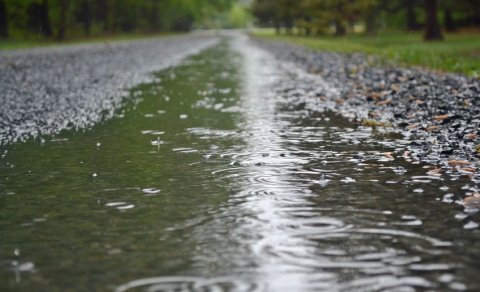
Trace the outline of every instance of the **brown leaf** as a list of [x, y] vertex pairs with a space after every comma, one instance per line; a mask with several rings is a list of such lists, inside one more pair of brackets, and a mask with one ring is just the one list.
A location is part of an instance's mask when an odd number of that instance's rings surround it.
[[480, 204], [480, 193], [475, 193], [471, 196], [467, 197], [464, 199], [464, 203], [470, 205]]
[[382, 100], [384, 101], [380, 101], [375, 104], [378, 106], [383, 106], [388, 104], [391, 103], [391, 100]]
[[409, 129], [413, 129], [417, 128], [417, 125], [415, 124], [411, 124], [413, 125], [409, 125], [405, 128]]
[[377, 92], [372, 92], [367, 96], [373, 99], [380, 99], [378, 98], [382, 97], [381, 93]]
[[400, 90], [400, 86], [396, 84], [392, 84], [391, 86], [391, 90], [395, 92], [399, 92]]
[[478, 136], [474, 133], [469, 133], [471, 134], [466, 134], [465, 137], [467, 139], [474, 139]]
[[451, 166], [469, 165], [471, 164], [467, 161], [457, 160], [451, 160], [447, 163]]
[[434, 121], [442, 121], [448, 118], [450, 116], [447, 114], [443, 115], [438, 115], [434, 117], [433, 118]]
[[427, 172], [428, 175], [439, 176], [440, 176], [442, 171], [440, 168], [437, 168], [433, 169]]
[[425, 129], [430, 132], [435, 131], [436, 131], [440, 128], [437, 126], [430, 126]]
[[391, 152], [386, 152], [384, 153], [383, 153], [385, 157], [390, 159], [394, 159], [393, 153]]

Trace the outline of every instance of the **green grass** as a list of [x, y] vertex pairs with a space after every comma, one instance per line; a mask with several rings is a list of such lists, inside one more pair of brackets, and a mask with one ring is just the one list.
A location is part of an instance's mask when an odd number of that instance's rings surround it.
[[121, 34], [110, 36], [101, 35], [89, 37], [90, 38], [82, 37], [73, 39], [69, 39], [61, 42], [53, 40], [46, 40], [41, 38], [37, 39], [29, 38], [31, 39], [21, 39], [23, 38], [14, 39], [0, 40], [0, 50], [11, 50], [28, 49], [40, 47], [46, 47], [62, 45], [83, 44], [103, 42], [123, 41], [144, 39], [180, 34], [178, 33], [166, 33], [150, 34], [133, 33], [129, 34]]
[[290, 42], [320, 51], [329, 51], [347, 53], [361, 52], [367, 54], [380, 56], [382, 59], [392, 61], [398, 64], [406, 66], [418, 66], [435, 70], [461, 73], [473, 77], [480, 77], [480, 34], [473, 32], [467, 32], [455, 34], [446, 34], [445, 41], [439, 42], [423, 42], [421, 33], [394, 32], [388, 33], [383, 33], [376, 36], [352, 35], [345, 37], [322, 36], [318, 37], [314, 37], [279, 35], [275, 35], [273, 30], [257, 30], [252, 33], [260, 37], [274, 40]]

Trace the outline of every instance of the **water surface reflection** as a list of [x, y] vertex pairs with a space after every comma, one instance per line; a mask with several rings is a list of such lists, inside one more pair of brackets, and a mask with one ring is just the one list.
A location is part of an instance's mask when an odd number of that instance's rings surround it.
[[274, 59], [268, 53], [252, 46], [246, 37], [235, 38], [184, 62], [181, 66], [158, 73], [159, 82], [132, 90], [132, 101], [119, 111], [116, 118], [83, 133], [67, 133], [55, 138], [46, 137], [43, 145], [33, 141], [3, 149], [0, 172], [1, 229], [0, 252], [0, 289], [26, 290], [41, 287], [51, 291], [67, 290], [74, 286], [82, 290], [150, 291], [394, 291], [480, 289], [477, 281], [479, 249], [473, 247], [479, 239], [477, 212], [466, 212], [456, 198], [469, 181], [437, 173], [430, 166], [412, 164], [409, 158], [397, 154], [411, 142], [406, 137], [356, 125], [328, 110], [333, 107], [318, 96], [339, 94], [320, 79]]

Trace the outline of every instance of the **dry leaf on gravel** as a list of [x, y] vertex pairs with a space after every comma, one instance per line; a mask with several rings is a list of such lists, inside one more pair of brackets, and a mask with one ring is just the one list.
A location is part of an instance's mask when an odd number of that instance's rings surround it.
[[451, 166], [456, 166], [469, 165], [471, 164], [467, 161], [459, 160], [451, 160], [447, 163]]
[[433, 117], [433, 120], [436, 121], [442, 121], [448, 118], [450, 116], [447, 114], [443, 115], [438, 115]]

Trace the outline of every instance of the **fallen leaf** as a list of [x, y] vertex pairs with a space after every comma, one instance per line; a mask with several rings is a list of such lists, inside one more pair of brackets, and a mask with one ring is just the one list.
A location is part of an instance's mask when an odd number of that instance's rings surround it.
[[447, 163], [451, 166], [458, 166], [465, 165], [469, 165], [471, 164], [467, 161], [457, 160], [451, 160]]
[[382, 97], [381, 93], [377, 92], [372, 92], [367, 96], [373, 99], [380, 99], [378, 98]]
[[437, 126], [430, 126], [425, 129], [430, 132], [438, 130], [440, 128]]
[[386, 152], [384, 153], [383, 153], [385, 157], [390, 159], [394, 159], [393, 153], [391, 152]]
[[378, 106], [383, 106], [388, 104], [391, 103], [391, 100], [382, 100], [384, 101], [380, 101], [375, 104]]
[[399, 92], [400, 90], [400, 86], [395, 84], [392, 84], [391, 86], [391, 90], [395, 92]]
[[433, 117], [433, 120], [438, 121], [442, 121], [448, 118], [450, 116], [447, 114], [443, 115], [438, 115]]
[[440, 168], [437, 168], [433, 169], [427, 172], [428, 175], [439, 176], [440, 176], [442, 171]]
[[467, 139], [474, 139], [478, 136], [474, 133], [469, 133], [471, 134], [466, 134], [464, 137]]
[[464, 201], [465, 204], [470, 204], [468, 205], [475, 204], [480, 204], [480, 193], [474, 193], [473, 195], [465, 198]]
[[413, 125], [409, 125], [405, 128], [409, 129], [413, 129], [417, 128], [417, 125], [415, 124], [411, 124]]

